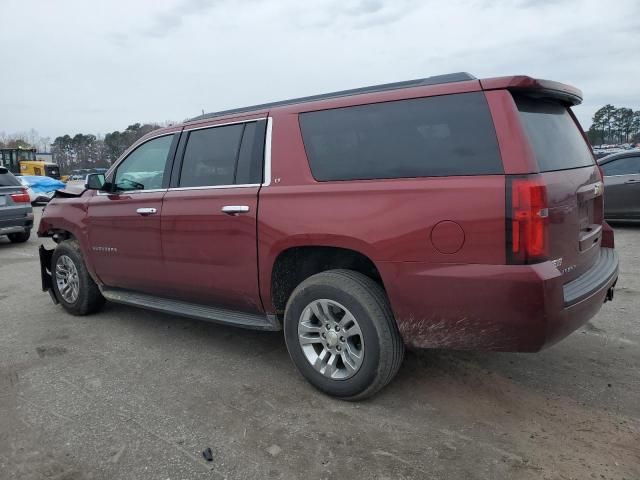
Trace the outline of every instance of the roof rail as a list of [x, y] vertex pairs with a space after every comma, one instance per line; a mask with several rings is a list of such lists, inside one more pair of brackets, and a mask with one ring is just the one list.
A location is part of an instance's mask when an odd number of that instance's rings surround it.
[[399, 82], [376, 85], [321, 94], [279, 101], [239, 108], [209, 113], [192, 118], [187, 121], [208, 119], [226, 115], [243, 113], [270, 108], [303, 103], [362, 94], [416, 87], [450, 83], [472, 80], [477, 78], [466, 72], [458, 72], [456, 73], [444, 74], [425, 78]]

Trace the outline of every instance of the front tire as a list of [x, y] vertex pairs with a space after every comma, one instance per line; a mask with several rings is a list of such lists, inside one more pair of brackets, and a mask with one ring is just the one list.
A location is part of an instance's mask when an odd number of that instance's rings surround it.
[[79, 244], [74, 240], [66, 240], [58, 244], [52, 255], [52, 264], [51, 268], [53, 279], [53, 287], [56, 297], [65, 310], [74, 315], [86, 315], [98, 311], [103, 305], [105, 301], [98, 287], [89, 274], [84, 262]]
[[11, 243], [23, 243], [29, 240], [30, 236], [30, 230], [28, 230], [23, 232], [13, 233], [7, 235]]
[[391, 381], [399, 369], [404, 353], [404, 346], [393, 317], [387, 297], [381, 286], [361, 273], [348, 270], [330, 270], [309, 277], [294, 290], [286, 306], [284, 323], [285, 339], [290, 356], [300, 373], [314, 386], [327, 394], [347, 400], [360, 400], [371, 396]]

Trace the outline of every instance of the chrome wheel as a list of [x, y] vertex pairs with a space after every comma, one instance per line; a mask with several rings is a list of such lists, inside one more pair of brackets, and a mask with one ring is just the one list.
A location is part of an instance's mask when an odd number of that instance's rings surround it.
[[61, 255], [57, 260], [55, 268], [55, 278], [59, 293], [67, 303], [73, 303], [77, 300], [79, 292], [79, 277], [77, 269], [70, 257], [66, 255]]
[[298, 339], [303, 352], [307, 360], [319, 373], [331, 379], [340, 380], [349, 378], [357, 372], [363, 363], [364, 355], [364, 339], [359, 324], [353, 315], [342, 305], [335, 301], [327, 299], [317, 299], [306, 306], [301, 315], [298, 325]]

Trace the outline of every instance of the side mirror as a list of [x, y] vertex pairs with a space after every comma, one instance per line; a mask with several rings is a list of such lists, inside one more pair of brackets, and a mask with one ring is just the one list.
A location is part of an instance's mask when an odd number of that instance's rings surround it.
[[7, 174], [9, 172], [8, 169], [2, 166], [0, 166], [0, 174]]
[[87, 175], [85, 182], [85, 188], [92, 190], [102, 190], [106, 182], [104, 174], [93, 173]]

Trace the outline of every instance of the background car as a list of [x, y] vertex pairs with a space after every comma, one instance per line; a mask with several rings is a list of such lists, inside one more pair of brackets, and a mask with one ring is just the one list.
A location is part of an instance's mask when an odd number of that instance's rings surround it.
[[610, 155], [599, 160], [598, 163], [603, 172], [605, 188], [605, 199], [604, 206], [606, 219], [619, 221], [640, 220], [640, 148]]
[[53, 196], [56, 190], [65, 188], [65, 183], [56, 179], [44, 176], [34, 176], [25, 175], [17, 177], [21, 184], [26, 187], [31, 199], [31, 203], [47, 203]]
[[4, 167], [0, 167], [0, 235], [6, 235], [12, 243], [20, 243], [25, 242], [29, 239], [31, 230], [33, 225], [33, 212], [31, 204], [31, 200], [27, 190], [17, 178]]

